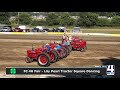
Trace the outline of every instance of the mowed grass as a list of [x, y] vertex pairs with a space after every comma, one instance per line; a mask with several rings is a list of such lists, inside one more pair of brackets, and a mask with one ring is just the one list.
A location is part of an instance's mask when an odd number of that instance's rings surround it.
[[[120, 29], [81, 29], [81, 32], [84, 33], [102, 33], [115, 34], [120, 34]], [[67, 30], [70, 31], [70, 29]]]

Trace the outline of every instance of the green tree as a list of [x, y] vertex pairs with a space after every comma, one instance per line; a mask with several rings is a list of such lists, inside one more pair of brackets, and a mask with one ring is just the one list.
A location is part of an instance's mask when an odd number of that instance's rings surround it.
[[111, 21], [111, 24], [115, 26], [119, 26], [120, 24], [120, 16], [114, 16]]
[[117, 16], [120, 16], [120, 12], [115, 12]]
[[49, 13], [47, 17], [46, 18], [46, 23], [49, 25], [58, 25], [59, 23], [59, 16], [55, 13]]
[[10, 13], [8, 12], [0, 12], [0, 24], [10, 24], [9, 17], [10, 19]]
[[95, 26], [97, 22], [98, 18], [98, 14], [89, 12], [82, 12], [84, 13], [80, 13], [80, 17], [77, 22], [77, 25], [82, 26], [90, 27], [91, 26]]
[[97, 22], [97, 26], [110, 26], [110, 20], [106, 18], [99, 18]]
[[45, 20], [38, 20], [36, 19], [32, 21], [31, 25], [36, 26], [41, 26], [45, 25]]
[[18, 12], [9, 12], [10, 14], [10, 16], [17, 16], [18, 14]]
[[76, 24], [75, 23], [75, 19], [72, 18], [69, 13], [65, 12], [62, 14], [61, 13], [60, 20], [60, 25], [64, 26], [68, 26]]
[[32, 18], [30, 14], [26, 12], [22, 12], [18, 15], [20, 16], [15, 19], [20, 22], [19, 23], [19, 24], [26, 25], [27, 25], [31, 24]]

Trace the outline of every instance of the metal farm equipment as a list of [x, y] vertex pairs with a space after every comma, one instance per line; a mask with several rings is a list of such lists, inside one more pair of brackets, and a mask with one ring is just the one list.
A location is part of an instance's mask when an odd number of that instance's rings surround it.
[[[38, 65], [41, 66], [49, 66], [50, 64], [60, 60], [61, 59], [65, 58], [69, 55], [72, 50], [79, 50], [83, 52], [83, 51], [87, 50], [87, 48], [86, 41], [82, 39], [78, 39], [80, 38], [76, 36], [73, 36], [71, 41], [69, 45], [63, 45], [63, 43], [54, 43], [56, 42], [52, 43], [50, 41], [49, 46], [49, 52], [47, 48], [47, 46], [46, 48], [44, 44], [42, 47], [39, 47], [35, 49], [34, 49], [32, 44], [32, 49], [27, 50], [27, 57], [25, 59], [26, 62], [29, 63], [33, 62], [34, 60], [37, 61]], [[58, 49], [56, 48], [58, 44], [59, 46], [60, 44], [60, 49]]]
[[81, 52], [85, 52], [86, 49], [87, 51], [87, 44], [85, 40], [81, 39], [78, 38], [80, 37], [74, 36], [73, 35], [71, 43], [72, 49], [73, 50], [80, 50]]

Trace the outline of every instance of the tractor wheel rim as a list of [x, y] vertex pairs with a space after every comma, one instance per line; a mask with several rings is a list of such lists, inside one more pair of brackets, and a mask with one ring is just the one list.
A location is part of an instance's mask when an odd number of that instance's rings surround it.
[[60, 51], [60, 57], [62, 57], [62, 51]]
[[63, 57], [64, 56], [64, 52], [60, 51], [60, 57]]
[[54, 57], [55, 58], [53, 53], [51, 53], [50, 56], [50, 60], [53, 61], [54, 61]]
[[26, 62], [30, 62], [30, 58], [28, 56], [26, 59]]
[[66, 55], [66, 51], [64, 51], [64, 57]]
[[39, 58], [39, 60], [38, 60], [41, 65], [43, 65], [47, 64], [47, 58], [43, 55], [42, 54]]

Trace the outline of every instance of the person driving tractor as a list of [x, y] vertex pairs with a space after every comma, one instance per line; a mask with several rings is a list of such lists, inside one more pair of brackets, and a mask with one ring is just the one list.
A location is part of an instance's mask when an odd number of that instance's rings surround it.
[[72, 39], [72, 36], [70, 34], [69, 36], [69, 40], [71, 43]]
[[47, 52], [50, 52], [50, 45], [47, 43], [45, 47], [47, 48]]
[[59, 50], [61, 49], [60, 43], [58, 42], [57, 41], [56, 49]]
[[64, 46], [68, 45], [68, 44], [67, 40], [64, 40], [63, 43]]

